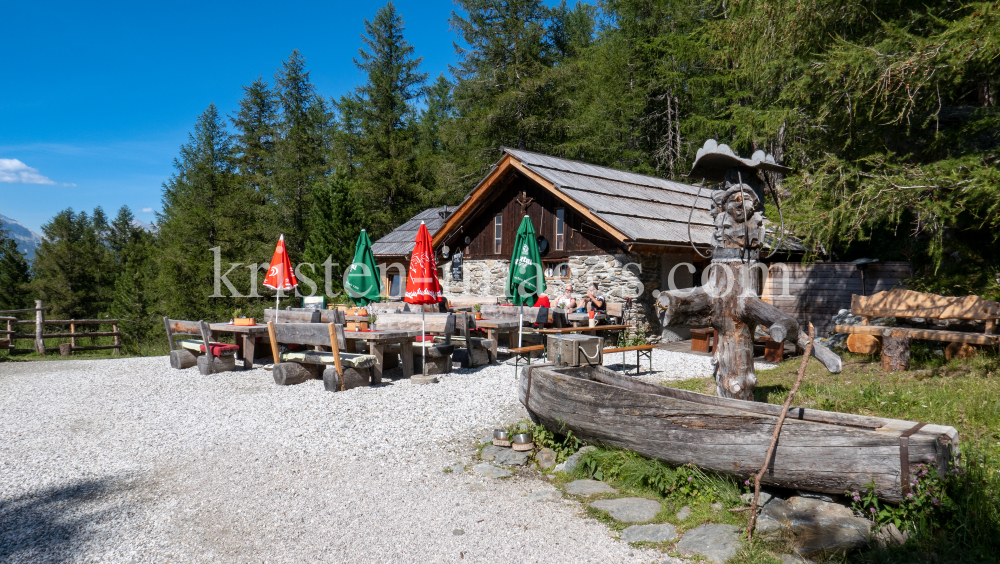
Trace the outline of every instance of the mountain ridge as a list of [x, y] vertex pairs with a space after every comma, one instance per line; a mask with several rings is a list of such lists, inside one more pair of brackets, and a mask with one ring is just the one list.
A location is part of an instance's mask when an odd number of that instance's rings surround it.
[[26, 255], [26, 259], [30, 261], [34, 258], [35, 252], [40, 246], [43, 239], [42, 235], [35, 233], [16, 220], [0, 215], [0, 228], [7, 230], [17, 243], [19, 250]]

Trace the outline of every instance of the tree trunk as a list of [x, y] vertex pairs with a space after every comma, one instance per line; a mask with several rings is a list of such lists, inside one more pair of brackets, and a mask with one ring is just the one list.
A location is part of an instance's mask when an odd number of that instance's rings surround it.
[[197, 356], [190, 351], [183, 349], [169, 351], [171, 352], [169, 356], [171, 367], [175, 369], [185, 369], [197, 365]]
[[276, 384], [281, 385], [291, 385], [298, 384], [313, 379], [319, 378], [322, 366], [318, 365], [306, 365], [293, 362], [274, 363], [272, 370], [272, 375]]
[[904, 371], [909, 369], [911, 339], [905, 332], [888, 329], [884, 329], [883, 334], [881, 365], [882, 370], [886, 372]]
[[712, 360], [718, 396], [751, 401], [755, 400], [753, 393], [756, 383], [753, 360], [753, 337], [756, 327], [756, 323], [741, 316], [741, 304], [748, 299], [754, 299], [757, 294], [756, 285], [748, 264], [739, 262], [712, 263], [706, 291], [709, 295], [718, 296], [713, 303], [712, 325], [719, 335], [718, 344]]

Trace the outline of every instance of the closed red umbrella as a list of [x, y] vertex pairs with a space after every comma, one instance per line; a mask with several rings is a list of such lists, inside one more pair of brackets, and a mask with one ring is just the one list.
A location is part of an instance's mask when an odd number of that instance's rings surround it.
[[270, 265], [268, 273], [264, 280], [263, 285], [277, 291], [276, 298], [276, 314], [275, 321], [277, 321], [278, 301], [282, 291], [286, 291], [294, 289], [298, 284], [291, 262], [288, 256], [283, 238], [281, 234], [273, 256]]
[[[415, 240], [415, 245], [411, 257], [405, 292], [404, 301], [415, 305], [434, 304], [443, 301], [442, 290], [438, 277], [436, 263], [431, 245], [431, 235], [422, 221]], [[422, 333], [421, 344], [423, 345], [426, 338], [423, 306], [421, 308]], [[426, 346], [422, 346], [423, 375], [426, 380]]]

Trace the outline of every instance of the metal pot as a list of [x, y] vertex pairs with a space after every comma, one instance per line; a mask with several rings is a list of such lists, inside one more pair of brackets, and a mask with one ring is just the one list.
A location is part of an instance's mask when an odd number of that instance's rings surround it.
[[521, 433], [514, 435], [512, 442], [516, 444], [524, 444], [532, 442], [532, 435], [529, 433]]
[[493, 438], [498, 440], [507, 441], [510, 434], [505, 430], [496, 429], [493, 433]]

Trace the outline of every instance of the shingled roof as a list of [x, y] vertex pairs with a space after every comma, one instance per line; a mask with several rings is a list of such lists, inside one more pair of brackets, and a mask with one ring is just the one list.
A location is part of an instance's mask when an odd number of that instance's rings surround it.
[[421, 221], [425, 223], [432, 238], [444, 224], [446, 216], [450, 214], [447, 208], [437, 207], [421, 212], [405, 223], [372, 244], [372, 248], [374, 256], [405, 256], [412, 252]]

